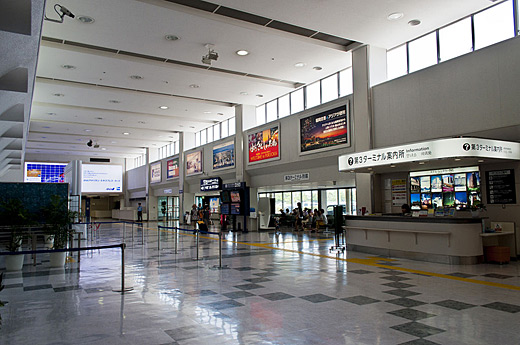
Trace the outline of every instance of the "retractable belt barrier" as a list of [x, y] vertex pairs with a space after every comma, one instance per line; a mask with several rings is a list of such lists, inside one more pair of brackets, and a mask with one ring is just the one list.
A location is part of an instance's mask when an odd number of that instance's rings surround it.
[[175, 254], [177, 254], [177, 240], [178, 242], [177, 234], [178, 230], [183, 231], [195, 233], [196, 239], [196, 258], [195, 260], [199, 261], [199, 234], [204, 234], [217, 235], [219, 243], [219, 266], [214, 268], [222, 269], [222, 232], [217, 232], [203, 231], [196, 229], [186, 229], [175, 227], [170, 227], [162, 226], [158, 225], [158, 230], [162, 229], [175, 230]]
[[27, 251], [5, 252], [0, 252], [0, 256], [5, 255], [33, 254], [51, 253], [64, 252], [72, 252], [76, 251], [79, 253], [80, 251], [93, 250], [105, 249], [116, 248], [121, 248], [121, 261], [122, 265], [121, 270], [121, 290], [112, 290], [115, 292], [119, 292], [123, 293], [134, 290], [132, 287], [125, 287], [125, 278], [124, 280], [125, 272], [125, 257], [124, 252], [126, 247], [126, 243], [121, 243], [121, 244], [101, 246], [96, 246], [81, 248], [53, 249], [55, 250], [35, 250]]

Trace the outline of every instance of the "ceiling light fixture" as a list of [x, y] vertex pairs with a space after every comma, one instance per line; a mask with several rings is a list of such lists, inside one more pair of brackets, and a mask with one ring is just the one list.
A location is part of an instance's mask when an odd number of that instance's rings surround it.
[[204, 111], [204, 114], [211, 114], [211, 111]]
[[235, 52], [237, 53], [236, 54], [240, 56], [246, 56], [250, 53], [246, 50], [239, 50]]
[[417, 19], [412, 19], [414, 20], [410, 20], [408, 23], [408, 25], [413, 26], [417, 26], [421, 24], [421, 21]]
[[56, 113], [50, 112], [49, 112], [46, 114], [52, 116], [56, 115]]
[[426, 163], [424, 162], [419, 162], [419, 165], [424, 165]]
[[112, 144], [116, 144], [118, 142], [114, 141], [111, 141]]
[[95, 22], [95, 20], [91, 17], [83, 15], [79, 16], [78, 16], [77, 20], [84, 24], [91, 24]]
[[397, 20], [402, 18], [405, 15], [401, 12], [396, 12], [389, 14], [387, 17], [388, 20], [391, 21]]
[[128, 132], [124, 132], [121, 134], [126, 135], [130, 135], [130, 133]]
[[480, 159], [476, 162], [482, 163], [485, 161], [481, 159]]
[[111, 103], [117, 104], [122, 102], [118, 101], [120, 100], [115, 100], [113, 99], [108, 101]]
[[217, 115], [222, 116], [225, 114], [219, 112], [218, 114], [217, 112]]
[[72, 70], [76, 69], [76, 66], [65, 64], [66, 65], [61, 65], [62, 68]]
[[201, 60], [203, 64], [211, 65], [212, 61], [217, 61], [218, 59], [218, 53], [213, 50], [214, 45], [209, 43], [204, 46], [208, 49], [208, 53], [205, 55], [203, 55]]
[[240, 92], [241, 95], [248, 95], [248, 93], [246, 92]]
[[59, 97], [63, 97], [65, 95], [61, 93], [54, 93], [53, 96]]
[[302, 62], [297, 62], [299, 63], [295, 63], [294, 66], [294, 67], [299, 68], [305, 67], [306, 65], [306, 63]]
[[256, 97], [263, 98], [261, 97], [265, 97], [261, 94], [256, 94]]
[[167, 34], [166, 36], [165, 34], [165, 39], [169, 41], [176, 41], [180, 39], [178, 36], [171, 34]]
[[167, 106], [159, 106], [159, 109], [165, 110], [170, 108]]
[[103, 148], [100, 149], [104, 151], [106, 150], [107, 150], [107, 149], [103, 147]]
[[93, 130], [89, 129], [86, 129], [83, 131], [87, 132], [91, 132]]
[[196, 84], [190, 84], [189, 87], [192, 88], [199, 88], [200, 86]]
[[456, 158], [453, 160], [457, 161], [461, 161], [461, 158]]
[[100, 117], [96, 117], [97, 120], [102, 120], [104, 118]]
[[317, 71], [321, 71], [323, 68], [320, 66], [315, 66], [314, 65], [313, 70]]
[[131, 75], [130, 78], [135, 80], [139, 80], [143, 79], [143, 77], [139, 75]]

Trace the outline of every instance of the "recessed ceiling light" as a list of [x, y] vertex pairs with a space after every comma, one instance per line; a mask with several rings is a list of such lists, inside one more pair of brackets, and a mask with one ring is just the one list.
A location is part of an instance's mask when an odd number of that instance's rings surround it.
[[87, 24], [91, 24], [95, 22], [95, 20], [91, 17], [83, 15], [79, 16], [76, 19], [82, 23]]
[[41, 127], [45, 129], [49, 129], [52, 127], [46, 126]]
[[63, 97], [65, 95], [61, 93], [54, 93], [53, 96], [59, 97]]
[[113, 99], [108, 101], [111, 103], [116, 103], [114, 104], [122, 103], [118, 100], [115, 100]]
[[261, 97], [265, 97], [261, 94], [256, 94], [256, 97], [263, 98]]
[[76, 66], [65, 64], [66, 65], [61, 65], [61, 67], [65, 69], [69, 69], [71, 70], [76, 69]]
[[390, 168], [395, 168], [397, 166], [393, 165], [390, 165]]
[[320, 71], [322, 70], [322, 67], [320, 66], [315, 66], [314, 65], [313, 70]]
[[52, 116], [56, 115], [56, 113], [50, 112], [49, 112], [46, 114]]
[[144, 124], [147, 122], [142, 121], [138, 121], [139, 124]]
[[413, 26], [417, 26], [421, 24], [421, 21], [417, 19], [412, 19], [414, 20], [410, 20], [408, 23], [408, 25]]
[[112, 144], [116, 144], [118, 142], [114, 141], [111, 141]]
[[370, 167], [367, 169], [370, 171], [373, 169]]
[[165, 110], [170, 108], [167, 106], [159, 106], [160, 109]]
[[178, 36], [171, 34], [167, 34], [169, 35], [165, 35], [165, 39], [169, 41], [176, 41], [180, 39]]
[[188, 86], [191, 88], [199, 88], [200, 86], [196, 84], [192, 84]]
[[301, 68], [306, 66], [307, 65], [303, 62], [297, 62], [299, 63], [295, 63], [294, 66], [294, 67]]
[[93, 130], [89, 129], [86, 129], [83, 131], [87, 132], [91, 132]]
[[195, 126], [190, 126], [190, 128], [195, 128]]
[[396, 20], [397, 20], [403, 17], [405, 15], [401, 12], [396, 12], [389, 14], [387, 17], [387, 19], [391, 21]]
[[131, 75], [130, 78], [135, 80], [139, 80], [143, 79], [143, 77], [138, 75]]
[[100, 117], [96, 117], [97, 120], [102, 120], [104, 118]]
[[102, 147], [104, 148], [102, 148], [100, 149], [105, 151], [106, 149], [107, 148]]
[[184, 127], [184, 125], [179, 125], [179, 127]]
[[462, 158], [456, 158], [453, 160], [458, 161], [462, 160], [460, 159]]
[[426, 163], [424, 162], [419, 162], [419, 165], [424, 165]]
[[480, 159], [476, 162], [482, 163], [483, 162], [485, 161], [481, 159]]
[[236, 54], [240, 56], [245, 56], [249, 54], [250, 53], [246, 50], [240, 50], [236, 51]]
[[211, 111], [204, 111], [204, 114], [211, 114]]
[[246, 92], [240, 92], [241, 95], [248, 95], [248, 93]]
[[217, 115], [222, 116], [225, 114], [219, 112], [218, 114], [217, 112]]
[[130, 135], [130, 133], [128, 132], [124, 132], [121, 134], [126, 135]]

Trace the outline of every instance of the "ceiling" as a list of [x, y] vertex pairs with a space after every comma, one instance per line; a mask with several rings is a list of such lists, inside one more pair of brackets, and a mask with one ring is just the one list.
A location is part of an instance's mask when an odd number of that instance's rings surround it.
[[[57, 3], [68, 8], [77, 18], [65, 17], [63, 24], [44, 20], [30, 120], [30, 127], [25, 151], [27, 160], [40, 160], [44, 157], [57, 161], [65, 161], [71, 157], [82, 159], [93, 156], [111, 158], [133, 158], [143, 153], [145, 148], [158, 148], [178, 139], [178, 132], [195, 132], [234, 116], [235, 106], [241, 104], [258, 105], [350, 66], [351, 58], [349, 50], [365, 43], [384, 48], [390, 48], [493, 4], [487, 0], [363, 0], [265, 0], [261, 1], [221, 0], [210, 2], [194, 0], [49, 0], [46, 4], [46, 17], [58, 19], [53, 7]], [[202, 64], [201, 57], [208, 52], [207, 43], [211, 44], [220, 57], [210, 65]], [[403, 18], [390, 22], [386, 16], [394, 12], [403, 12]], [[412, 19], [421, 19], [422, 25], [411, 27], [406, 23]], [[238, 56], [235, 52], [241, 49], [249, 50], [248, 56]], [[95, 21], [87, 24], [78, 19], [86, 15]], [[96, 148], [85, 145], [90, 139], [100, 147]], [[178, 40], [166, 40], [165, 35], [176, 35]], [[297, 62], [304, 62], [304, 67], [294, 67]]]

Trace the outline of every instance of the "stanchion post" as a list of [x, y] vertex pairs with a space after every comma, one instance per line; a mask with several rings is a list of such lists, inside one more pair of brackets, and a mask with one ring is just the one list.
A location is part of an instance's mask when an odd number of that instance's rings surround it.
[[132, 291], [134, 289], [131, 287], [125, 288], [125, 249], [126, 245], [127, 244], [123, 243], [121, 245], [121, 265], [122, 263], [121, 272], [122, 272], [121, 277], [121, 290], [112, 290], [115, 292], [120, 292], [123, 294], [126, 292]]
[[142, 237], [142, 243], [144, 247], [144, 237], [145, 239], [144, 232], [144, 225], [143, 227], [141, 223]]
[[199, 232], [200, 231], [196, 230], [196, 260], [199, 260]]
[[175, 254], [177, 254], [177, 250], [178, 234], [178, 229], [176, 226], [174, 229], [174, 248]]
[[218, 235], [219, 239], [219, 268], [222, 268], [222, 232], [219, 232], [219, 237]]
[[[81, 233], [79, 232], [77, 232], [78, 238], [78, 249], [81, 249]], [[78, 263], [80, 263], [80, 256], [81, 250], [78, 250]]]
[[132, 243], [134, 240], [134, 223], [132, 223]]
[[158, 242], [158, 250], [160, 250], [160, 234], [161, 232], [159, 228], [158, 228], [157, 232], [158, 236], [157, 240]]

